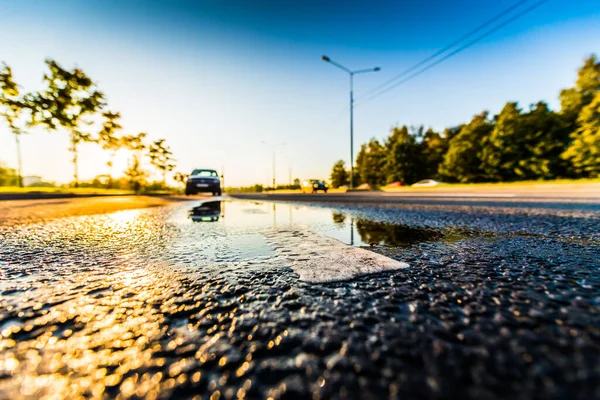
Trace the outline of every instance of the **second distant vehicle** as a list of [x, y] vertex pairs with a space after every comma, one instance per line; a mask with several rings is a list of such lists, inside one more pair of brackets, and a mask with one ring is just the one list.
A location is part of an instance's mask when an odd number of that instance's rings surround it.
[[211, 193], [220, 196], [222, 193], [221, 182], [217, 173], [215, 170], [207, 169], [194, 169], [186, 181], [185, 195], [191, 195], [199, 193]]
[[303, 183], [302, 189], [303, 193], [309, 191], [312, 193], [316, 193], [320, 190], [324, 191], [326, 194], [329, 188], [329, 184], [322, 180], [313, 179], [309, 179]]
[[415, 187], [430, 187], [437, 186], [443, 184], [443, 182], [439, 182], [435, 180], [431, 179], [427, 179], [416, 182], [411, 186]]

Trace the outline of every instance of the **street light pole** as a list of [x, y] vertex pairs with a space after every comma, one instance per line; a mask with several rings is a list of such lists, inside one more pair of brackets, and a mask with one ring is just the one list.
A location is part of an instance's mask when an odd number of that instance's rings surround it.
[[353, 110], [354, 106], [353, 91], [353, 78], [354, 74], [350, 72], [350, 182], [349, 187], [351, 190], [354, 186], [354, 163], [353, 158], [354, 154], [353, 145]]
[[353, 78], [355, 74], [380, 71], [382, 69], [380, 67], [376, 67], [372, 68], [357, 70], [351, 70], [344, 66], [332, 60], [327, 56], [323, 54], [322, 60], [331, 64], [349, 74], [350, 82], [350, 183], [349, 187], [353, 189], [354, 183], [354, 161], [353, 138], [353, 110], [354, 106], [353, 87]]
[[276, 168], [275, 149], [276, 147], [285, 145], [285, 142], [280, 143], [276, 144], [271, 144], [265, 141], [262, 141], [262, 143], [268, 146], [272, 147], [273, 152], [272, 161], [272, 183], [274, 191], [276, 187]]

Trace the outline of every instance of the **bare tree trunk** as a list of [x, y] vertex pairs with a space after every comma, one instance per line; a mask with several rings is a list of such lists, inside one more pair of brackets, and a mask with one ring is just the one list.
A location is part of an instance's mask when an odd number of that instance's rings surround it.
[[108, 160], [107, 164], [109, 171], [108, 170], [109, 183], [109, 189], [112, 189], [113, 187], [113, 177], [112, 177], [114, 162], [115, 153], [113, 152], [111, 152], [109, 162]]
[[76, 140], [72, 135], [71, 142], [71, 150], [73, 154], [73, 159], [72, 159], [74, 167], [74, 187], [77, 188], [79, 187], [78, 176], [78, 161], [77, 144]]
[[19, 187], [23, 188], [22, 164], [22, 159], [20, 143], [20, 134], [15, 134], [16, 145], [17, 151], [18, 173], [18, 183]]

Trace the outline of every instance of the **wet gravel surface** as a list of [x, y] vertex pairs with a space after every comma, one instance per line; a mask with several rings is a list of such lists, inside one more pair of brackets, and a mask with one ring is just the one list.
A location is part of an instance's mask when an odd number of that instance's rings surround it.
[[[100, 215], [64, 218], [44, 223], [0, 227], [0, 398], [235, 398], [438, 398], [583, 399], [600, 398], [600, 212], [588, 210], [562, 215], [528, 209], [506, 212], [499, 208], [460, 210], [343, 206], [305, 208], [283, 204], [255, 204], [235, 202], [223, 204], [218, 222], [196, 223], [188, 219], [189, 204]], [[361, 276], [343, 282], [303, 283], [264, 238], [274, 225], [300, 226], [408, 263], [409, 268]]]

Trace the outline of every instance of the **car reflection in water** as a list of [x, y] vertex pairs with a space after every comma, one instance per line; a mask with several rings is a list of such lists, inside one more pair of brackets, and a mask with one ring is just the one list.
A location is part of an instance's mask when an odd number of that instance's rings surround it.
[[208, 201], [210, 202], [205, 202], [195, 207], [190, 210], [189, 215], [190, 219], [195, 222], [214, 222], [218, 221], [221, 216], [221, 201]]

